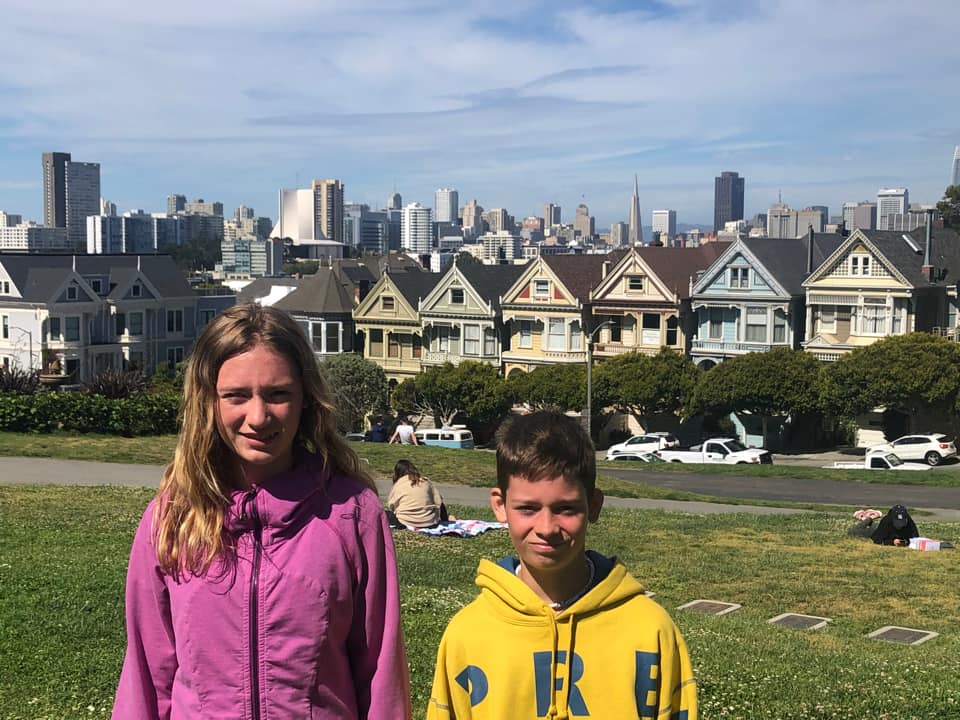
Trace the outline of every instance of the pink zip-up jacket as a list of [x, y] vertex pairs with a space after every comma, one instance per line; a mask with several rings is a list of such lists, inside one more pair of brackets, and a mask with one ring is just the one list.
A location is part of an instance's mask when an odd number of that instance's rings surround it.
[[234, 491], [224, 527], [236, 546], [235, 557], [215, 564], [204, 576], [186, 576], [176, 580], [159, 569], [152, 525], [154, 500], [146, 510], [133, 541], [126, 588], [126, 617], [128, 644], [112, 716], [117, 720], [163, 719], [176, 720], [274, 720], [300, 718], [319, 720], [406, 720], [411, 717], [408, 668], [402, 637], [395, 552], [378, 495], [347, 476], [328, 474], [319, 458], [302, 454], [297, 466], [248, 491]]

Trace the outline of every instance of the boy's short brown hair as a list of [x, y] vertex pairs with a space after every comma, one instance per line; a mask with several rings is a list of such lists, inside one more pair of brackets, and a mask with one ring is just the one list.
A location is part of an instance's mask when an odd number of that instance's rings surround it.
[[496, 453], [497, 469], [497, 484], [502, 493], [507, 493], [511, 477], [518, 476], [533, 481], [561, 476], [570, 481], [576, 481], [582, 484], [588, 497], [594, 492], [596, 484], [596, 456], [593, 444], [580, 422], [556, 410], [540, 410], [527, 415], [516, 416], [503, 424], [497, 433]]

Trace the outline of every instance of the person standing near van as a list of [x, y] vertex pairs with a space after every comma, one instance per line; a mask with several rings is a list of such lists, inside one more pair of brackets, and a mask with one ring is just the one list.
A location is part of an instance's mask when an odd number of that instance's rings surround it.
[[389, 441], [390, 445], [398, 440], [400, 444], [409, 444], [418, 445], [419, 443], [415, 434], [414, 429], [406, 418], [402, 418]]

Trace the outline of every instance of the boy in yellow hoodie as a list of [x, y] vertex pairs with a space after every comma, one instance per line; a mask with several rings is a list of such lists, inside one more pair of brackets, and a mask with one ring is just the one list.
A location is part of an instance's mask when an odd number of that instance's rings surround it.
[[595, 448], [578, 422], [556, 411], [540, 411], [508, 421], [497, 437], [497, 486], [491, 490], [491, 504], [498, 521], [506, 522], [517, 555], [495, 563], [481, 559], [476, 582], [482, 593], [451, 620], [440, 643], [427, 720], [506, 720], [591, 718], [605, 720], [697, 720], [696, 686], [684, 641], [668, 614], [648, 597], [620, 561], [585, 549], [587, 525], [598, 519], [604, 498], [596, 483]]

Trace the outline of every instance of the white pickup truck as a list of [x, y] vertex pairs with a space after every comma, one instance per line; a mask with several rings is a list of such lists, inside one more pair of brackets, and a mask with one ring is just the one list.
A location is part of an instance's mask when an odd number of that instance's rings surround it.
[[840, 461], [822, 467], [829, 469], [873, 469], [896, 470], [914, 470], [925, 471], [930, 469], [929, 465], [910, 464], [906, 463], [893, 452], [868, 452], [862, 461]]
[[772, 455], [766, 450], [754, 448], [748, 448], [734, 438], [712, 438], [687, 448], [678, 448], [658, 450], [654, 451], [655, 455], [668, 462], [695, 463], [753, 464], [772, 464]]

